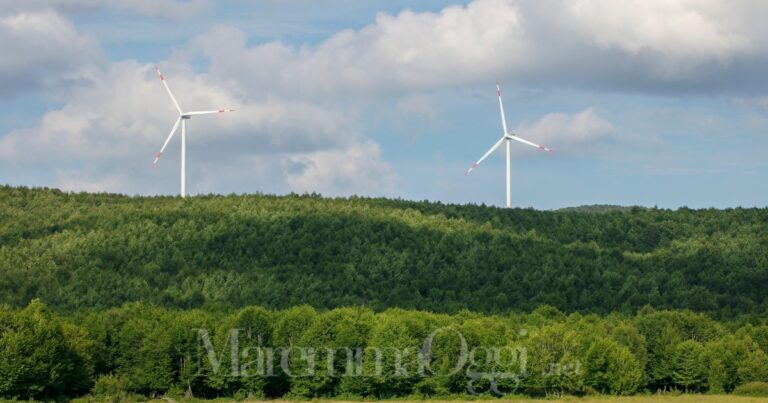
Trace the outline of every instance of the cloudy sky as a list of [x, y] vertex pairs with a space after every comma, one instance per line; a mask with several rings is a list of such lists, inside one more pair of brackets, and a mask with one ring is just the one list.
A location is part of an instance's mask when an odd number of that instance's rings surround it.
[[366, 195], [502, 205], [504, 201], [504, 153], [494, 154], [467, 177], [462, 173], [502, 135], [494, 81], [501, 82], [508, 124], [520, 136], [555, 149], [552, 155], [518, 144], [513, 144], [512, 204], [546, 209], [585, 204], [608, 204], [706, 207], [767, 206], [768, 193], [768, 23], [768, 2], [748, 0], [417, 0], [260, 0], [216, 2], [205, 0], [0, 0], [0, 183], [131, 194], [178, 194], [179, 137], [174, 138], [154, 171], [150, 166], [177, 115], [152, 66], [159, 64], [184, 110], [236, 108], [236, 113], [196, 117], [187, 126], [187, 188], [189, 193], [317, 192], [331, 196]]

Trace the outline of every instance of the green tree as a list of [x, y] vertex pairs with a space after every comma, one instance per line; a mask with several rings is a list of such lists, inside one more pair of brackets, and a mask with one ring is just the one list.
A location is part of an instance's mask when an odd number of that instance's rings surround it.
[[710, 362], [709, 370], [707, 376], [708, 389], [710, 393], [720, 394], [721, 393], [725, 393], [728, 380], [727, 377], [726, 368], [721, 359], [717, 358], [712, 358]]
[[9, 398], [52, 400], [83, 394], [89, 389], [93, 380], [93, 366], [89, 353], [90, 343], [85, 332], [73, 325], [68, 324], [52, 313], [40, 302], [36, 300], [23, 310], [16, 312], [0, 307], [0, 397]]
[[121, 326], [118, 333], [114, 335], [117, 339], [116, 347], [116, 374], [125, 381], [126, 388], [130, 391], [152, 396], [156, 396], [168, 390], [174, 383], [176, 378], [174, 372], [172, 357], [172, 338], [166, 328], [170, 318], [169, 313], [156, 307], [145, 304], [134, 304], [127, 307], [127, 319]]
[[218, 358], [219, 370], [210, 374], [208, 384], [212, 387], [230, 394], [240, 391], [252, 398], [264, 398], [266, 393], [265, 388], [270, 368], [275, 363], [268, 355], [268, 349], [272, 347], [273, 329], [273, 315], [262, 307], [246, 307], [222, 320], [216, 332], [216, 344], [217, 350], [223, 352]]
[[528, 353], [528, 374], [522, 385], [534, 393], [555, 394], [559, 395], [581, 391], [583, 384], [583, 370], [579, 355], [578, 335], [561, 324], [556, 324], [545, 326], [533, 332], [524, 343]]
[[[708, 380], [710, 391], [718, 392], [721, 387], [724, 392], [731, 393], [739, 383], [738, 367], [746, 360], [749, 354], [750, 350], [754, 348], [752, 341], [747, 337], [739, 337], [732, 335], [727, 335], [719, 339], [705, 344], [707, 360], [711, 363]], [[719, 367], [722, 366], [722, 371]]]
[[675, 383], [690, 391], [690, 390], [701, 391], [706, 384], [707, 365], [704, 347], [698, 342], [691, 340], [687, 340], [678, 344], [675, 348], [673, 378]]
[[365, 348], [368, 335], [373, 324], [373, 314], [371, 310], [366, 308], [339, 308], [321, 314], [303, 334], [297, 346], [293, 348], [290, 362], [292, 375], [291, 382], [291, 393], [305, 397], [314, 397], [331, 396], [336, 394], [342, 375], [346, 373], [350, 355], [357, 348]]
[[622, 346], [610, 339], [604, 338], [598, 338], [590, 347], [583, 361], [584, 379], [584, 384], [602, 393], [619, 394], [633, 394], [642, 383], [644, 375], [642, 366], [628, 348]]
[[768, 355], [758, 348], [748, 353], [745, 360], [742, 361], [738, 367], [737, 372], [739, 377], [740, 383], [757, 382], [768, 382]]

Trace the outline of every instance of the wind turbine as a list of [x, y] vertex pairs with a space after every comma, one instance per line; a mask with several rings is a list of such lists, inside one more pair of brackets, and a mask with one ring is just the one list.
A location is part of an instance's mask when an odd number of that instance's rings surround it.
[[552, 152], [552, 150], [544, 146], [536, 144], [517, 136], [518, 135], [508, 132], [505, 117], [501, 95], [501, 91], [497, 80], [496, 84], [502, 123], [503, 133], [502, 138], [498, 141], [475, 163], [465, 172], [465, 176], [468, 174], [474, 169], [487, 157], [503, 143], [505, 143], [506, 149], [506, 207], [511, 208], [510, 160], [510, 140], [514, 140], [537, 148], [543, 151]]
[[164, 76], [160, 71], [157, 65], [155, 69], [169, 96], [175, 107], [179, 111], [179, 116], [175, 122], [171, 131], [160, 150], [156, 155], [153, 164], [154, 168], [169, 142], [175, 133], [181, 122], [181, 177], [180, 194], [183, 199], [186, 196], [185, 183], [186, 135], [186, 120], [192, 119], [192, 116], [228, 112], [234, 112], [234, 109], [223, 109], [204, 111], [183, 112], [165, 80]]

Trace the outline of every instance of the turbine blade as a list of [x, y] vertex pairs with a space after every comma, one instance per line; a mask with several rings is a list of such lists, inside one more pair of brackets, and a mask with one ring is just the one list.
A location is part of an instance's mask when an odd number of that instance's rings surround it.
[[515, 135], [510, 135], [509, 138], [510, 138], [517, 141], [537, 148], [543, 151], [552, 152], [550, 148], [534, 143], [519, 137]]
[[164, 75], [160, 72], [159, 68], [156, 64], [155, 67], [156, 71], [171, 99], [174, 105], [180, 114], [184, 114], [183, 113], [179, 105], [171, 91], [165, 79]]
[[234, 112], [237, 110], [233, 109], [217, 109], [219, 110], [205, 111], [197, 111], [185, 113], [185, 115], [190, 115], [188, 116], [194, 115], [198, 115], [211, 114], [229, 112]]
[[465, 172], [465, 175], [469, 174], [472, 170], [476, 168], [482, 161], [494, 151], [502, 144], [506, 137], [502, 137], [499, 141], [492, 146], [484, 155]]
[[505, 135], [508, 134], [508, 133], [503, 106], [500, 87], [497, 79], [496, 84], [498, 97], [500, 109], [501, 118], [502, 122], [502, 127]]
[[155, 159], [153, 163], [153, 168], [155, 167], [157, 163], [169, 142], [175, 133], [181, 121], [181, 117], [177, 118], [177, 119], [163, 145], [160, 151], [156, 154]]

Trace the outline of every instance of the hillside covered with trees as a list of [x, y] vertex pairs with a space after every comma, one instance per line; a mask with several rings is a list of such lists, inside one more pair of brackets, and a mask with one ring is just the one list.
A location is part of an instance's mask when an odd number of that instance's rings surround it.
[[633, 314], [646, 304], [658, 309], [689, 309], [719, 318], [768, 313], [768, 209], [676, 210], [633, 208], [570, 209], [558, 212], [366, 198], [333, 199], [310, 195], [269, 196], [261, 195], [202, 196], [183, 199], [172, 197], [132, 197], [108, 194], [73, 194], [54, 190], [7, 187], [0, 187], [0, 303], [21, 309], [36, 297], [56, 311], [70, 314], [86, 308], [107, 309], [137, 300], [168, 308], [232, 309], [253, 304], [279, 310], [305, 303], [319, 309], [364, 305], [378, 312], [393, 307], [451, 313], [466, 309], [487, 314], [530, 311], [545, 303], [566, 312]]

